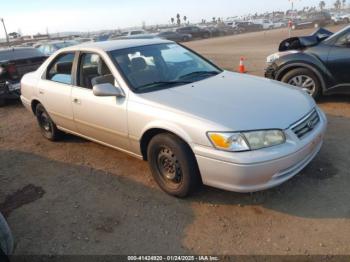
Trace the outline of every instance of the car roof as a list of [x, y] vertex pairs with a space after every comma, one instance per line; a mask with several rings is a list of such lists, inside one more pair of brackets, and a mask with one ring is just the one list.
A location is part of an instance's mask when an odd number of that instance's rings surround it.
[[16, 46], [12, 47], [0, 47], [0, 52], [3, 51], [7, 51], [5, 52], [12, 51], [27, 50], [31, 50], [35, 49], [34, 50], [36, 49], [32, 47], [23, 47]]
[[62, 50], [67, 51], [74, 51], [86, 49], [92, 49], [106, 51], [106, 52], [110, 51], [136, 47], [157, 44], [161, 44], [172, 43], [174, 42], [166, 40], [155, 38], [153, 39], [126, 39], [114, 40], [99, 42], [92, 42], [84, 43], [62, 49]]

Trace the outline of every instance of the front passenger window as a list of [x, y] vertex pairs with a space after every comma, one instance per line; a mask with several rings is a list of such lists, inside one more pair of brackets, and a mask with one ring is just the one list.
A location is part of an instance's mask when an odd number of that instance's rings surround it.
[[81, 55], [80, 61], [79, 72], [79, 86], [85, 88], [92, 89], [94, 85], [101, 84], [109, 83], [113, 85], [115, 80], [111, 72], [108, 67], [103, 60], [98, 54], [86, 53]]
[[347, 33], [345, 34], [338, 39], [336, 43], [336, 46], [346, 47], [350, 47], [350, 33]]
[[72, 70], [74, 58], [74, 53], [67, 53], [61, 55], [57, 58], [54, 61], [49, 67], [47, 73], [47, 80], [49, 80], [60, 83], [72, 85]]

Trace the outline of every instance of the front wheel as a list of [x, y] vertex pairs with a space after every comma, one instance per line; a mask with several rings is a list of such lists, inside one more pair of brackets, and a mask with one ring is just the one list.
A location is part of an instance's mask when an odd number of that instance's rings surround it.
[[[0, 212], [0, 262], [1, 260], [2, 262], [1, 257], [4, 256], [8, 256], [12, 254], [13, 252], [14, 247], [14, 243], [10, 228], [9, 227], [5, 219]], [[3, 254], [1, 254], [2, 251]]]
[[189, 37], [188, 36], [184, 36], [182, 39], [183, 42], [188, 42], [189, 41]]
[[57, 141], [61, 137], [62, 133], [58, 130], [56, 126], [45, 109], [41, 104], [38, 104], [36, 108], [36, 116], [40, 129], [41, 132], [44, 137], [51, 141]]
[[185, 197], [194, 192], [197, 188], [200, 182], [200, 175], [196, 160], [189, 146], [184, 141], [172, 134], [159, 134], [150, 141], [147, 152], [147, 156], [152, 174], [155, 180], [162, 190], [171, 195], [177, 197]]
[[321, 84], [319, 79], [311, 70], [304, 68], [298, 68], [292, 70], [282, 77], [282, 82], [299, 87], [305, 91], [312, 96], [315, 100], [319, 98], [321, 94]]
[[5, 106], [6, 102], [5, 99], [1, 98], [0, 99], [0, 107], [1, 107]]

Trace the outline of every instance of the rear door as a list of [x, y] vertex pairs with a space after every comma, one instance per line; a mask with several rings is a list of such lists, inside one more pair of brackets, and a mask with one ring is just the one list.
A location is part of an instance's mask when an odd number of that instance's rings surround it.
[[115, 84], [115, 80], [109, 68], [98, 53], [80, 53], [78, 62], [77, 77], [77, 82], [72, 91], [72, 96], [74, 117], [79, 133], [91, 139], [122, 149], [127, 149], [129, 145], [127, 122], [126, 99], [114, 97], [98, 97], [93, 94], [93, 86], [97, 79], [99, 79], [98, 83], [108, 83]]
[[350, 30], [349, 30], [339, 37], [331, 48], [328, 58], [327, 64], [328, 68], [336, 80], [336, 85], [343, 85], [350, 86], [350, 70], [349, 72], [350, 64]]
[[39, 83], [38, 88], [39, 92], [38, 96], [40, 101], [48, 112], [50, 116], [58, 126], [65, 128], [71, 131], [76, 131], [76, 127], [73, 120], [73, 112], [72, 108], [71, 95], [73, 80], [73, 65], [75, 61], [75, 52], [60, 53], [49, 65], [42, 79]]

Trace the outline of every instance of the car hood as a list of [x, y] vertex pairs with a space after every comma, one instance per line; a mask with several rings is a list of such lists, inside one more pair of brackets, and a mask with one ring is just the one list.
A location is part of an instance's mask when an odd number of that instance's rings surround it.
[[216, 76], [191, 84], [159, 91], [141, 94], [142, 98], [153, 106], [160, 107], [167, 110], [175, 111], [208, 121], [228, 130], [237, 131], [277, 128], [275, 129], [285, 129], [308, 114], [315, 106], [314, 100], [302, 90], [296, 88], [273, 80], [224, 71], [224, 72]]
[[317, 45], [332, 35], [333, 33], [323, 28], [320, 28], [312, 34], [308, 36], [296, 37], [292, 37], [285, 40], [280, 43], [279, 47], [279, 51], [281, 52], [289, 50], [301, 50], [306, 48], [309, 47]]

